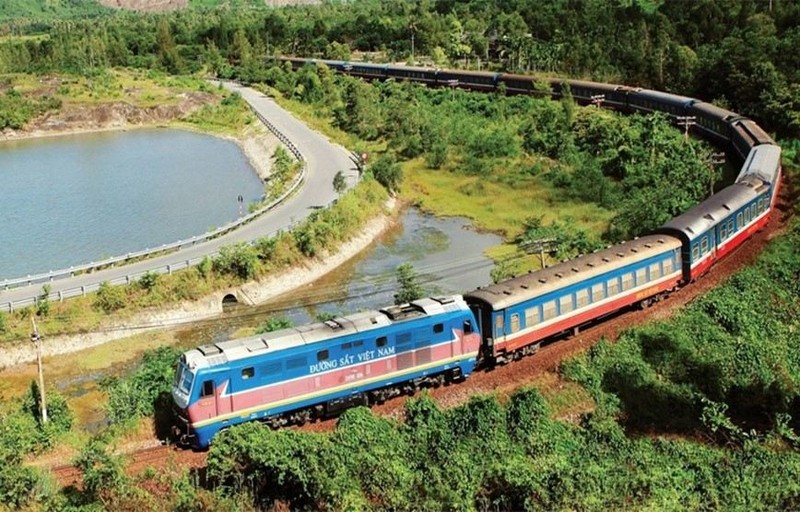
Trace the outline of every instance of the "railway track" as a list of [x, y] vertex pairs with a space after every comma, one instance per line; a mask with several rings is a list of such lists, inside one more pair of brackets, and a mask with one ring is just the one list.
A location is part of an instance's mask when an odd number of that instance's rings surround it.
[[[764, 229], [715, 266], [698, 281], [671, 294], [669, 298], [643, 310], [631, 309], [583, 330], [578, 335], [546, 345], [536, 355], [487, 371], [477, 372], [464, 382], [457, 385], [430, 389], [429, 393], [444, 409], [465, 403], [475, 394], [495, 393], [505, 395], [519, 387], [540, 381], [544, 375], [555, 373], [560, 362], [589, 348], [602, 339], [614, 340], [627, 328], [649, 321], [667, 318], [694, 299], [719, 285], [733, 273], [753, 263], [769, 241], [786, 229], [792, 216], [793, 208], [797, 194], [787, 177], [779, 199], [779, 206]], [[126, 468], [127, 474], [136, 475], [148, 467], [161, 468], [170, 463], [180, 467], [199, 468], [206, 465], [206, 453], [159, 445], [131, 451], [124, 454], [128, 462]], [[83, 473], [71, 464], [54, 467], [53, 474], [62, 486], [81, 486]], [[372, 408], [376, 415], [401, 419], [407, 397], [398, 397]], [[334, 430], [336, 418], [295, 428], [300, 430], [324, 432]]]

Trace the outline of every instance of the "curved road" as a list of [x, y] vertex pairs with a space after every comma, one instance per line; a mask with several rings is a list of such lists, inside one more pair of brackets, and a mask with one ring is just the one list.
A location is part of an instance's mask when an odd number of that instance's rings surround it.
[[[232, 83], [223, 83], [227, 89], [239, 92], [255, 111], [270, 121], [275, 128], [292, 141], [305, 159], [307, 175], [304, 182], [296, 192], [283, 202], [254, 220], [220, 237], [168, 254], [121, 266], [51, 281], [51, 298], [66, 297], [80, 295], [83, 290], [94, 290], [101, 282], [124, 283], [128, 276], [139, 276], [148, 271], [163, 271], [185, 267], [188, 261], [198, 262], [202, 257], [215, 254], [223, 246], [252, 241], [285, 229], [304, 219], [316, 209], [329, 205], [337, 196], [333, 186], [333, 179], [338, 170], [348, 171], [356, 169], [347, 151], [305, 125], [260, 92]], [[26, 286], [0, 291], [0, 311], [6, 311], [33, 303], [33, 298], [41, 294], [42, 282]]]

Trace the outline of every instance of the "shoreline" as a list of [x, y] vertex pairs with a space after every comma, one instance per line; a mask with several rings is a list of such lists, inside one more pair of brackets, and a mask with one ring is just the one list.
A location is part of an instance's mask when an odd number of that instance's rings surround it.
[[[323, 255], [259, 281], [250, 282], [215, 292], [196, 301], [176, 304], [160, 311], [144, 311], [134, 315], [123, 323], [111, 321], [96, 332], [51, 336], [42, 341], [42, 355], [48, 357], [88, 350], [108, 342], [155, 330], [175, 328], [189, 323], [211, 319], [222, 314], [222, 298], [232, 293], [240, 303], [247, 305], [257, 305], [289, 291], [309, 284], [328, 273], [366, 249], [386, 230], [396, 222], [400, 210], [397, 199], [390, 199], [385, 206], [384, 213], [368, 222], [359, 235], [342, 244], [335, 253]], [[0, 142], [105, 132], [152, 128], [165, 128], [182, 129], [213, 136], [234, 142], [239, 146], [256, 174], [264, 182], [270, 173], [272, 152], [282, 143], [260, 123], [258, 129], [250, 129], [241, 137], [201, 131], [179, 123], [157, 123], [67, 130], [62, 132], [36, 131], [9, 137], [6, 132], [0, 134]], [[35, 348], [26, 342], [0, 350], [0, 370], [33, 362], [36, 358]]]
[[[73, 353], [93, 348], [108, 342], [155, 330], [177, 328], [190, 323], [211, 319], [223, 314], [222, 298], [232, 293], [244, 305], [252, 306], [260, 304], [292, 290], [310, 284], [368, 248], [384, 232], [396, 223], [401, 209], [398, 200], [391, 199], [386, 203], [384, 213], [368, 222], [359, 235], [342, 244], [335, 253], [320, 255], [312, 260], [267, 277], [260, 281], [254, 281], [215, 292], [196, 301], [180, 303], [160, 312], [144, 311], [129, 318], [123, 323], [110, 323], [96, 332], [51, 336], [43, 339], [41, 345], [43, 357]], [[35, 347], [28, 342], [0, 350], [0, 370], [36, 361]]]

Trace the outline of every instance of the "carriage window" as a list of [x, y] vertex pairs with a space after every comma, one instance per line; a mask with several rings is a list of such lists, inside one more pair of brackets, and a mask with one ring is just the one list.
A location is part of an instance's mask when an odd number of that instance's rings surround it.
[[599, 283], [592, 286], [591, 291], [592, 297], [592, 301], [595, 302], [604, 298], [605, 298], [604, 287], [602, 283]]
[[634, 273], [627, 273], [622, 276], [622, 291], [626, 291], [632, 288], [634, 283], [633, 274]]
[[636, 286], [644, 284], [647, 280], [646, 272], [646, 268], [641, 268], [636, 271]]
[[387, 343], [387, 337], [383, 336], [382, 337], [378, 337], [376, 340], [376, 346], [378, 347], [382, 347], [386, 345]]
[[707, 238], [703, 238], [701, 242], [701, 254], [703, 254], [707, 253], [709, 249], [709, 245], [708, 240]]
[[734, 223], [733, 219], [732, 219], [728, 221], [728, 233], [731, 234], [734, 232]]
[[663, 266], [663, 271], [664, 275], [668, 274], [672, 271], [673, 267], [673, 263], [672, 259], [667, 259], [662, 262]]
[[724, 241], [727, 237], [727, 233], [726, 224], [722, 223], [720, 227], [720, 241]]
[[503, 333], [504, 327], [504, 318], [502, 314], [499, 314], [496, 318], [495, 323], [496, 321], [496, 332], [499, 333]]
[[318, 351], [317, 354], [317, 360], [320, 361], [324, 361], [329, 359], [329, 352], [326, 348], [326, 350]]
[[573, 301], [571, 293], [570, 295], [564, 296], [559, 299], [560, 313], [563, 314], [567, 313], [573, 310]]
[[511, 315], [511, 333], [518, 332], [520, 328], [520, 323], [519, 314], [516, 313]]
[[692, 252], [692, 260], [696, 260], [699, 259], [700, 253], [700, 249], [698, 245], [696, 243], [693, 247]]
[[525, 323], [526, 327], [530, 327], [540, 322], [540, 318], [538, 305], [530, 308], [526, 309], [525, 314]]
[[619, 290], [619, 282], [617, 278], [613, 278], [607, 281], [607, 285], [608, 295], [612, 296], [617, 294]]
[[581, 308], [585, 306], [589, 303], [589, 289], [584, 289], [576, 292], [577, 308]]
[[554, 300], [547, 302], [543, 304], [543, 320], [548, 321], [556, 316], [556, 304]]
[[250, 379], [250, 378], [254, 377], [255, 374], [253, 366], [248, 368], [246, 368], [242, 369], [241, 374], [241, 378], [244, 380]]
[[204, 381], [203, 384], [200, 397], [204, 397], [211, 396], [214, 394], [214, 384], [212, 380], [207, 380], [209, 381]]
[[748, 207], [749, 208], [745, 208], [744, 213], [745, 224], [749, 223], [750, 221], [750, 208]]
[[436, 333], [442, 333], [444, 329], [443, 325], [442, 323], [438, 323], [433, 326], [433, 332]]
[[649, 274], [650, 280], [654, 280], [661, 277], [661, 268], [659, 263], [654, 263], [649, 266]]

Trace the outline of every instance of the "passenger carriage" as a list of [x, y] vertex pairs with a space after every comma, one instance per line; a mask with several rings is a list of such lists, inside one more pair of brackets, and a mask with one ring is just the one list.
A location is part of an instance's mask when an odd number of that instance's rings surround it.
[[753, 148], [763, 144], [767, 144], [774, 145], [775, 143], [771, 136], [753, 121], [749, 119], [744, 118], [736, 121], [732, 124], [732, 135], [731, 142], [734, 149], [741, 159], [745, 160], [748, 156]]
[[437, 79], [437, 84], [441, 87], [455, 87], [485, 92], [490, 92], [495, 90], [498, 83], [499, 73], [467, 71], [438, 70], [436, 75]]
[[701, 132], [702, 135], [713, 141], [720, 143], [727, 144], [731, 142], [732, 132], [732, 123], [741, 118], [739, 114], [703, 101], [693, 100], [688, 107], [687, 115], [695, 117], [695, 129]]
[[742, 181], [749, 177], [753, 176], [769, 184], [771, 188], [771, 205], [774, 206], [778, 196], [782, 174], [781, 163], [781, 151], [780, 147], [772, 144], [763, 144], [755, 147], [750, 151], [740, 172], [737, 177], [736, 182]]
[[656, 232], [679, 237], [683, 242], [682, 254], [684, 278], [686, 282], [691, 282], [707, 271], [716, 260], [725, 256], [767, 223], [770, 207], [770, 185], [752, 175], [722, 190], [705, 201], [662, 226]]
[[179, 419], [176, 433], [184, 443], [205, 448], [217, 432], [232, 425], [253, 420], [265, 421], [276, 426], [334, 414], [347, 407], [379, 401], [426, 383], [436, 384], [468, 377], [475, 367], [480, 341], [473, 314], [460, 296], [420, 299], [409, 304], [336, 318], [328, 321], [200, 347], [182, 354], [173, 393]]
[[681, 241], [675, 238], [662, 235], [647, 236], [515, 278], [470, 292], [463, 297], [474, 312], [484, 339], [486, 353], [482, 356], [506, 363], [519, 350], [523, 354], [532, 352], [543, 339], [577, 328], [581, 325], [635, 303], [652, 300], [663, 292], [677, 287], [681, 280]]

